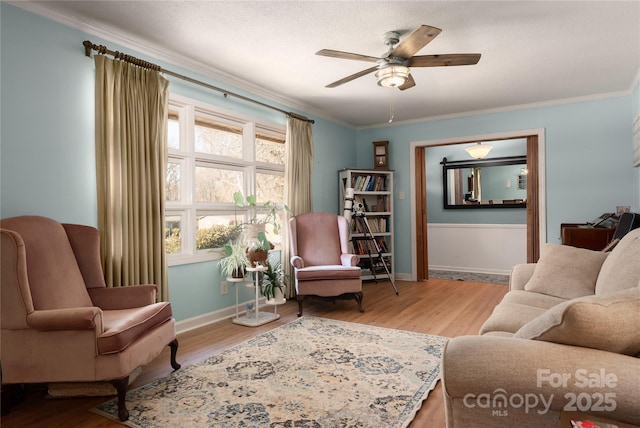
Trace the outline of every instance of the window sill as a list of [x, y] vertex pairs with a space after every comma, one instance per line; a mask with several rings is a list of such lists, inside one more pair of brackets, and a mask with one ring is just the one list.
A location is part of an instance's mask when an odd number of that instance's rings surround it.
[[169, 267], [174, 266], [197, 263], [212, 261], [218, 260], [224, 257], [224, 250], [221, 248], [218, 249], [206, 250], [198, 252], [197, 254], [193, 255], [181, 254], [183, 255], [167, 255], [167, 264]]

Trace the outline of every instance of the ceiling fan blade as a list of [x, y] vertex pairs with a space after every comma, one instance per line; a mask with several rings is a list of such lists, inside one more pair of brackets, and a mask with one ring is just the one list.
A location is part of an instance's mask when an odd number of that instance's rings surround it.
[[376, 62], [380, 59], [375, 57], [353, 53], [346, 52], [327, 49], [323, 49], [315, 53], [318, 55], [336, 58], [344, 59], [365, 61], [372, 62]]
[[410, 88], [416, 85], [415, 80], [414, 80], [412, 75], [410, 73], [407, 80], [403, 85], [399, 86], [400, 91], [401, 90], [405, 90]]
[[438, 28], [425, 25], [421, 25], [408, 36], [399, 43], [396, 46], [390, 53], [390, 56], [404, 58], [410, 58], [435, 38], [442, 30]]
[[480, 61], [481, 54], [443, 54], [441, 55], [432, 55], [414, 56], [408, 60], [408, 66], [413, 67], [426, 67], [449, 66], [474, 65]]
[[336, 87], [360, 77], [378, 70], [378, 66], [375, 66], [370, 68], [351, 75], [339, 80], [325, 86], [328, 88], [332, 88]]

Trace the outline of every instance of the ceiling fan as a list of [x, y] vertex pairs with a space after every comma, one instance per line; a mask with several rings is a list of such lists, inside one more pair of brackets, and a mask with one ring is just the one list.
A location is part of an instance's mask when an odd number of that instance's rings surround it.
[[443, 30], [426, 25], [421, 25], [400, 42], [400, 34], [395, 31], [388, 32], [383, 35], [384, 42], [389, 48], [388, 52], [379, 58], [365, 55], [327, 49], [323, 49], [315, 53], [318, 55], [344, 59], [374, 62], [379, 64], [341, 79], [325, 86], [331, 89], [376, 71], [378, 85], [386, 87], [398, 87], [401, 91], [415, 86], [415, 82], [408, 67], [427, 67], [473, 65], [478, 63], [482, 54], [450, 54], [413, 56], [420, 50], [434, 39]]

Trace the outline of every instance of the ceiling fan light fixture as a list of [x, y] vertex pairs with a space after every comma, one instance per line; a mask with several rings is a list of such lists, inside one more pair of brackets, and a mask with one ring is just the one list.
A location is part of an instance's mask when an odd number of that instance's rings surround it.
[[480, 142], [476, 145], [472, 146], [465, 149], [469, 154], [472, 157], [476, 159], [480, 159], [486, 157], [493, 147], [489, 145], [484, 145]]
[[390, 64], [378, 70], [375, 74], [377, 81], [378, 85], [384, 87], [397, 87], [401, 86], [406, 83], [408, 79], [410, 70], [407, 66], [396, 64]]

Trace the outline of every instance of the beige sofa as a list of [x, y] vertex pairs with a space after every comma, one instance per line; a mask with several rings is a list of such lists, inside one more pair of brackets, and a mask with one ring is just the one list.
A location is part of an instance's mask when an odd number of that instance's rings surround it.
[[483, 325], [478, 336], [464, 336], [449, 340], [443, 355], [443, 385], [447, 427], [558, 427], [561, 412], [575, 410], [622, 422], [640, 425], [640, 229], [636, 229], [625, 236], [610, 254], [555, 244], [546, 244], [537, 264], [525, 264], [514, 267], [510, 281], [510, 290]]

